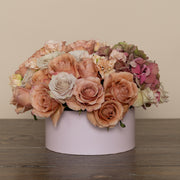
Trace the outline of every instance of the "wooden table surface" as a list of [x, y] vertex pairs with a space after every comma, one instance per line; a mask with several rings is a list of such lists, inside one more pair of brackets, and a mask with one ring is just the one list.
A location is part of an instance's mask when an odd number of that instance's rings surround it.
[[66, 155], [52, 152], [44, 148], [44, 121], [40, 120], [36, 121], [32, 120], [16, 120], [10, 119], [8, 120], [0, 120], [0, 180], [102, 180], [120, 180], [118, 179], [127, 180], [151, 180], [149, 179], [158, 180], [180, 180], [180, 119], [152, 120], [136, 120], [136, 148], [128, 152], [113, 155], [97, 156], [84, 156]]

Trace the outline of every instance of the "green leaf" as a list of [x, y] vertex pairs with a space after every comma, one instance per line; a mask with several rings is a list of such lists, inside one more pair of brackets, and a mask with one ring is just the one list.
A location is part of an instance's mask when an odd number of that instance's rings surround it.
[[137, 47], [134, 51], [134, 54], [138, 57], [140, 57], [144, 59], [148, 59], [147, 55], [145, 54], [143, 50], [139, 50]]
[[120, 122], [120, 126], [123, 128], [127, 127], [126, 126], [124, 123], [123, 124], [121, 120]]
[[96, 61], [96, 65], [98, 63], [99, 59], [97, 57]]
[[107, 127], [107, 131], [109, 131], [109, 127]]
[[83, 110], [79, 110], [79, 115], [81, 115], [82, 111]]
[[34, 116], [33, 114], [34, 120], [38, 120], [35, 114]]

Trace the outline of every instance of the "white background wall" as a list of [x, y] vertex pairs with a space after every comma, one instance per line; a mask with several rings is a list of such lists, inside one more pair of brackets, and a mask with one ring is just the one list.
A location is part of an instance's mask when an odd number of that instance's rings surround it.
[[180, 0], [90, 0], [32, 0], [28, 1], [24, 0], [1, 0], [0, 9], [0, 83], [1, 81], [0, 90], [0, 118], [31, 118], [30, 113], [17, 116], [14, 111], [14, 107], [9, 104], [11, 96], [11, 90], [8, 84], [9, 82], [8, 78], [18, 67], [22, 62], [43, 45], [46, 40], [52, 39], [60, 41], [62, 40], [73, 41], [80, 39], [95, 39], [104, 40], [111, 44], [124, 40], [130, 43], [136, 44], [148, 54], [150, 58], [157, 61], [160, 68], [161, 80], [168, 91], [170, 96], [170, 102], [159, 106], [158, 108], [154, 107], [146, 111], [139, 109], [136, 112], [136, 118], [180, 118], [179, 102], [180, 98], [180, 9]]

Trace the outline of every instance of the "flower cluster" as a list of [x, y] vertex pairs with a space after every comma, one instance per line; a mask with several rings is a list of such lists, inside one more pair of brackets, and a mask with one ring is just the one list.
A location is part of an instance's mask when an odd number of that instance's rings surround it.
[[60, 43], [53, 41], [46, 42], [44, 46], [33, 54], [33, 55], [20, 65], [19, 69], [10, 77], [10, 83], [12, 87], [13, 95], [11, 103], [16, 106], [16, 113], [22, 113], [31, 109], [34, 116], [46, 118], [50, 117], [55, 127], [59, 119], [64, 110], [87, 111], [87, 118], [93, 125], [102, 128], [114, 127], [117, 123], [121, 121], [130, 107], [148, 107], [152, 104], [159, 104], [167, 101], [167, 94], [160, 82], [159, 77], [159, 69], [157, 63], [151, 61], [143, 51], [139, 50], [137, 46], [129, 44], [125, 42], [120, 42], [113, 46], [108, 45], [104, 43], [93, 40], [87, 41], [83, 40], [68, 44], [64, 41]]

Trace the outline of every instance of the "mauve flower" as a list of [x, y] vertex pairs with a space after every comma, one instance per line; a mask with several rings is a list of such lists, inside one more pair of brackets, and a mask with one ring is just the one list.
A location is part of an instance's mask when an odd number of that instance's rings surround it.
[[89, 58], [85, 58], [77, 64], [77, 69], [81, 78], [92, 77], [97, 77], [98, 75], [98, 69], [96, 65], [93, 61], [94, 60]]
[[159, 69], [157, 64], [152, 62], [146, 61], [144, 59], [140, 58], [136, 58], [131, 64], [132, 68], [131, 67], [131, 72], [135, 74], [135, 78], [136, 76], [139, 81], [141, 86], [144, 82], [146, 85], [146, 87], [150, 87], [153, 90], [159, 87], [160, 82], [159, 81], [158, 77]]
[[73, 92], [73, 96], [69, 99], [66, 100], [66, 102], [69, 108], [70, 108], [77, 111], [78, 110], [86, 110], [89, 112], [91, 112], [100, 108], [102, 103], [104, 102], [104, 95], [103, 88], [101, 84], [100, 79], [96, 77], [90, 77], [86, 78], [82, 78], [77, 80], [74, 87]]
[[71, 55], [67, 53], [63, 53], [65, 54], [62, 54], [58, 56], [49, 62], [48, 66], [49, 72], [52, 76], [53, 75], [57, 74], [61, 72], [66, 72], [70, 74], [72, 74], [76, 77], [80, 77], [79, 76], [77, 69], [77, 63], [74, 57]]
[[13, 89], [13, 98], [11, 102], [11, 104], [15, 105], [16, 107], [16, 113], [22, 113], [31, 109], [32, 108], [31, 103], [30, 94], [30, 90], [22, 87], [17, 87]]
[[106, 56], [107, 57], [111, 54], [112, 50], [110, 46], [102, 46], [104, 47], [100, 47], [96, 53], [97, 55], [102, 56]]
[[128, 104], [129, 106], [133, 105], [133, 104], [137, 97], [137, 94], [138, 90], [136, 85], [133, 81], [133, 76], [131, 73], [125, 72], [120, 72], [118, 73], [114, 72], [107, 76], [105, 77], [104, 82], [104, 86], [105, 92], [108, 92], [112, 94], [116, 100], [123, 104]]
[[105, 101], [98, 110], [96, 110], [92, 112], [87, 112], [87, 117], [90, 122], [95, 126], [97, 126], [101, 128], [108, 127], [114, 127], [122, 118], [123, 120], [123, 108], [122, 104], [112, 98], [112, 95], [108, 94], [105, 97]]
[[114, 68], [116, 72], [122, 72], [120, 71], [125, 72], [130, 72], [129, 66], [126, 64], [128, 63], [126, 63], [121, 60], [117, 60], [114, 65]]
[[61, 72], [56, 75], [52, 76], [52, 78], [49, 84], [50, 93], [52, 97], [58, 101], [58, 102], [65, 103], [65, 99], [70, 98], [72, 95], [72, 91], [75, 84], [76, 78], [71, 74], [69, 74], [65, 72]]
[[45, 117], [47, 118], [54, 114], [58, 109], [60, 105], [54, 99], [50, 97], [49, 92], [49, 90], [47, 86], [43, 84], [39, 84], [41, 85], [37, 85], [32, 88], [30, 93], [31, 97], [31, 103], [33, 108], [32, 113], [37, 116], [41, 117]]

